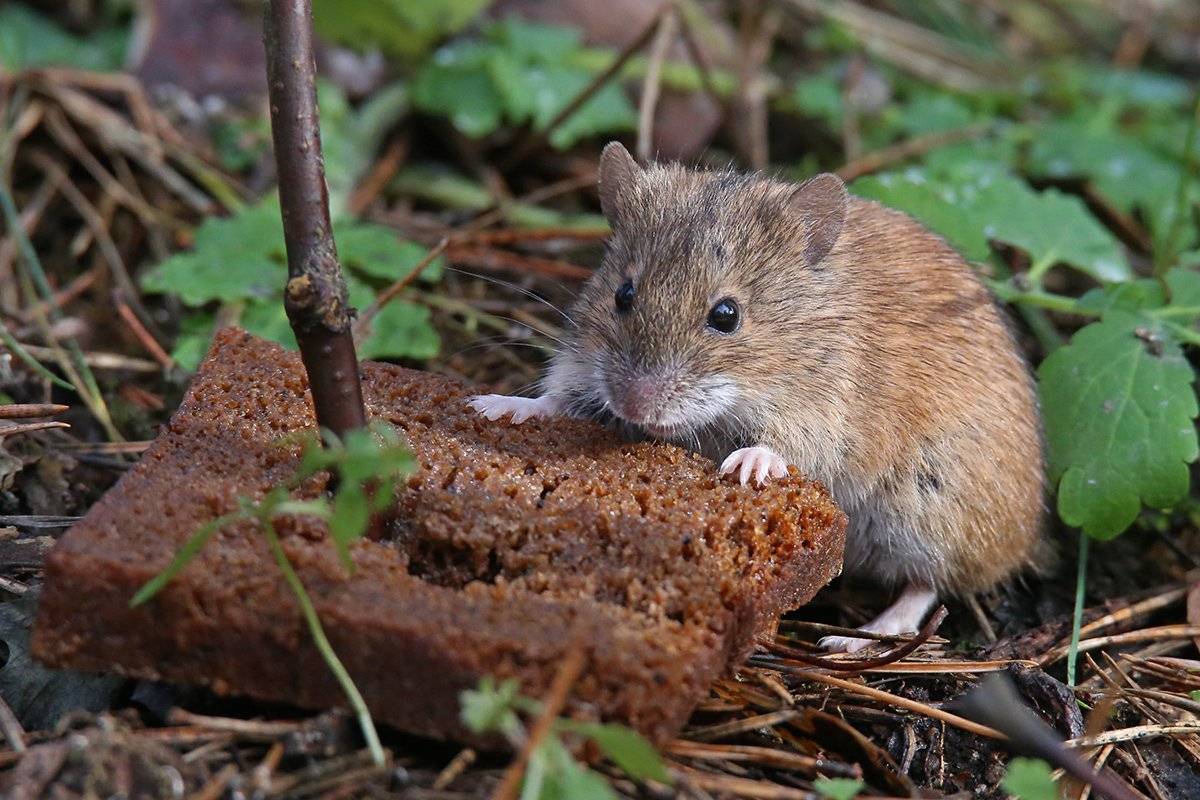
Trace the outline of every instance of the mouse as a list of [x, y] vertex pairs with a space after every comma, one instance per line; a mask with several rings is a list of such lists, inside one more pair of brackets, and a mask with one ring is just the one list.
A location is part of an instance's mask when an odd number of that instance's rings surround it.
[[[566, 336], [549, 361], [534, 398], [479, 394], [468, 402], [487, 419], [519, 424], [531, 418], [559, 415], [612, 420], [649, 438], [671, 442], [711, 457], [720, 473], [743, 483], [761, 484], [796, 471], [825, 485], [849, 518], [843, 573], [868, 579], [895, 600], [860, 630], [891, 636], [916, 631], [940, 598], [985, 592], [1040, 560], [1045, 509], [1044, 444], [1035, 383], [1008, 320], [972, 267], [947, 242], [904, 213], [849, 194], [842, 180], [828, 172], [798, 183], [730, 170], [697, 170], [675, 163], [639, 164], [619, 142], [603, 148], [598, 171], [599, 202], [612, 230], [602, 261], [567, 313]], [[819, 642], [830, 651], [856, 652], [870, 641], [837, 635]]]

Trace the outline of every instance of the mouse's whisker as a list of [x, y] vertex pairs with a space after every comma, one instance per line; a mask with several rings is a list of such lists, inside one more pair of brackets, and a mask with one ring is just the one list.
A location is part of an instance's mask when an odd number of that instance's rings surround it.
[[446, 266], [447, 270], [495, 284], [512, 290], [546, 306], [558, 314], [572, 326], [576, 326], [575, 320], [565, 311], [535, 292], [520, 286], [513, 282], [487, 275], [459, 268]]

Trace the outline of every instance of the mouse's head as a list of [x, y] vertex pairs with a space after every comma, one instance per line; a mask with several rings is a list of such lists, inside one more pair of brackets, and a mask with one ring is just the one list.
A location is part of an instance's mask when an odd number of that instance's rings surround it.
[[798, 186], [729, 172], [697, 172], [674, 165], [639, 166], [622, 146], [612, 142], [602, 153], [599, 176], [600, 201], [613, 231], [603, 263], [583, 291], [572, 315], [575, 327], [568, 347], [556, 357], [548, 379], [556, 390], [574, 396], [581, 406], [599, 406], [657, 436], [687, 438], [706, 427], [752, 428], [780, 372], [803, 368], [796, 350], [807, 318], [820, 317], [836, 278], [821, 269], [843, 227], [849, 202], [843, 183], [833, 175], [821, 175]]

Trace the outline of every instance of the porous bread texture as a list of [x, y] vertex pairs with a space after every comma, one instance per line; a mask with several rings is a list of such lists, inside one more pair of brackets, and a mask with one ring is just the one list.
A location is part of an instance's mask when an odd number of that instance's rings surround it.
[[[588, 665], [572, 691], [567, 713], [583, 718], [621, 721], [662, 743], [675, 735], [713, 679], [734, 668], [784, 611], [804, 603], [839, 570], [846, 521], [823, 488], [794, 474], [759, 491], [718, 479], [713, 463], [664, 444], [624, 442], [594, 424], [562, 419], [536, 420], [517, 426], [487, 422], [466, 406], [467, 388], [439, 376], [382, 364], [363, 364], [363, 385], [370, 415], [402, 428], [418, 460], [379, 539], [353, 545], [354, 573], [342, 569], [321, 521], [289, 517], [277, 525], [285, 550], [305, 584], [332, 643], [378, 720], [417, 734], [462, 739], [458, 695], [485, 675], [518, 680], [525, 695], [542, 696], [568, 650], [583, 646]], [[128, 600], [204, 522], [235, 509], [238, 495], [260, 496], [294, 472], [301, 445], [281, 437], [313, 425], [305, 375], [296, 355], [235, 329], [221, 332], [180, 407], [138, 464], [65, 535], [50, 555], [32, 648], [45, 664], [208, 685], [221, 692], [316, 708], [343, 705], [343, 697], [316, 650], [260, 532], [247, 522], [228, 526], [150, 604], [131, 610]], [[310, 497], [325, 488], [319, 477], [301, 490]]]

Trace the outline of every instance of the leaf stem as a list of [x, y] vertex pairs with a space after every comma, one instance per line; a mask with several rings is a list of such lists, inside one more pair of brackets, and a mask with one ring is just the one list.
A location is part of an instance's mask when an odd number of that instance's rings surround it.
[[1073, 688], [1076, 684], [1076, 672], [1086, 584], [1086, 576], [1090, 538], [1082, 529], [1079, 534], [1080, 538], [1078, 554], [1078, 562], [1074, 608], [1073, 613], [1071, 638], [1067, 655], [1067, 684]]
[[269, 518], [264, 515], [260, 519], [271, 549], [285, 580], [297, 599], [315, 645], [341, 687], [355, 713], [374, 762], [376, 766], [385, 766], [386, 759], [368, 708], [352, 679], [330, 644], [309, 596], [288, 558]]
[[1195, 346], [1200, 346], [1200, 332], [1192, 329], [1186, 326], [1164, 320], [1163, 323], [1181, 342]]
[[168, 566], [144, 584], [135, 594], [130, 602], [130, 607], [137, 607], [152, 598], [189, 564], [211, 537], [215, 533], [227, 524], [248, 516], [248, 512], [244, 508], [235, 512], [218, 517], [203, 525], [195, 531], [178, 551]]
[[988, 285], [996, 296], [1005, 302], [1033, 306], [1053, 311], [1091, 317], [1100, 317], [1100, 312], [1096, 310], [1082, 307], [1076, 298], [1050, 293], [1040, 290], [1023, 291], [1016, 288], [1006, 281], [988, 280]]
[[1044, 254], [1041, 258], [1034, 262], [1026, 273], [1026, 278], [1032, 286], [1041, 286], [1041, 280], [1047, 271], [1059, 260], [1057, 255], [1053, 250]]
[[[1196, 167], [1196, 154], [1197, 130], [1200, 125], [1200, 90], [1197, 90], [1193, 107], [1193, 112], [1189, 121], [1184, 143], [1184, 168], [1180, 176], [1175, 197], [1171, 225], [1160, 247], [1156, 248], [1153, 268], [1155, 277], [1162, 281], [1165, 274], [1175, 260], [1180, 246], [1179, 241], [1184, 231], [1184, 222], [1187, 212], [1188, 188], [1195, 177]], [[1164, 282], [1164, 291], [1168, 290]]]

